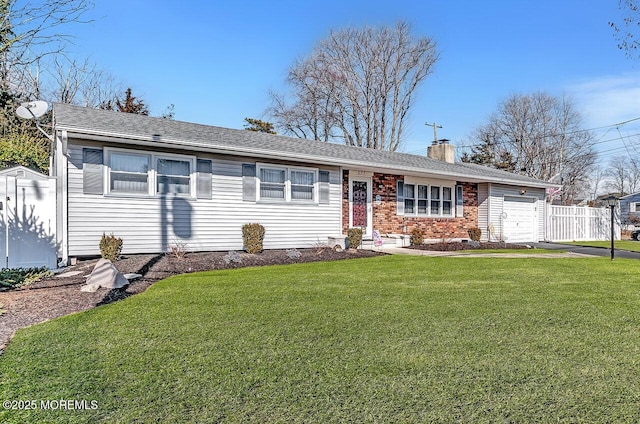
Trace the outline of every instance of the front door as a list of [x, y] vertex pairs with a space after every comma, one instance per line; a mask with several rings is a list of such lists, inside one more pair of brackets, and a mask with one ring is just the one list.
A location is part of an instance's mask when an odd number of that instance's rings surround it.
[[350, 227], [357, 227], [362, 228], [365, 236], [371, 237], [372, 233], [372, 216], [371, 193], [371, 179], [355, 179], [351, 180], [351, 198], [350, 207], [351, 205]]

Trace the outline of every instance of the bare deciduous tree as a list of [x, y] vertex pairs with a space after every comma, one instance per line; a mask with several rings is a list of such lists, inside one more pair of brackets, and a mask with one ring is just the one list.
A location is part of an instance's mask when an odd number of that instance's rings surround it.
[[68, 24], [84, 22], [83, 17], [91, 6], [90, 0], [44, 0], [40, 2], [21, 2], [17, 0], [2, 0], [0, 4], [0, 83], [4, 90], [15, 89], [21, 86], [24, 67], [40, 61], [45, 57], [63, 51], [65, 43], [73, 37], [64, 30]]
[[282, 132], [305, 138], [327, 141], [340, 140], [349, 145], [385, 150], [397, 150], [402, 140], [405, 125], [416, 96], [418, 87], [431, 72], [438, 59], [435, 42], [428, 37], [412, 38], [410, 24], [400, 21], [393, 27], [368, 27], [356, 29], [351, 28], [330, 32], [327, 38], [320, 41], [308, 57], [295, 63], [290, 69], [287, 80], [291, 87], [290, 98], [275, 93], [271, 93], [272, 103], [268, 112]]
[[624, 51], [627, 56], [632, 59], [638, 58], [640, 44], [640, 40], [637, 38], [640, 34], [640, 1], [636, 0], [618, 0], [618, 7], [625, 15], [621, 23], [610, 21], [609, 24], [614, 31], [614, 36], [618, 42], [618, 48]]
[[474, 138], [480, 141], [472, 150], [471, 156], [481, 153], [480, 157], [487, 157], [485, 164], [489, 166], [504, 162], [501, 158], [508, 158], [514, 172], [542, 180], [559, 183], [563, 186], [562, 197], [563, 203], [570, 203], [578, 197], [588, 183], [590, 167], [595, 163], [596, 154], [593, 148], [594, 135], [590, 132], [582, 129], [582, 117], [570, 100], [564, 97], [554, 97], [544, 93], [536, 93], [529, 95], [512, 95], [500, 104], [499, 108], [490, 118], [488, 122], [477, 129]]
[[48, 81], [50, 85], [47, 90], [47, 98], [61, 103], [77, 104], [83, 106], [97, 108], [103, 103], [116, 97], [117, 93], [124, 91], [124, 84], [117, 82], [113, 76], [107, 72], [98, 68], [96, 64], [87, 59], [81, 61], [64, 57], [57, 57], [50, 68]]
[[604, 179], [605, 175], [605, 171], [602, 167], [598, 165], [593, 165], [592, 170], [590, 184], [590, 200], [596, 200], [599, 194], [600, 185], [601, 185]]
[[627, 156], [621, 155], [613, 158], [609, 161], [609, 165], [605, 172], [605, 175], [608, 179], [606, 185], [609, 190], [622, 196], [629, 194], [628, 187], [629, 176], [628, 169], [628, 160]]
[[628, 194], [640, 191], [640, 162], [634, 158], [624, 155], [619, 155], [612, 158], [609, 162], [608, 167], [603, 174], [608, 178], [606, 185], [608, 189], [622, 196]]

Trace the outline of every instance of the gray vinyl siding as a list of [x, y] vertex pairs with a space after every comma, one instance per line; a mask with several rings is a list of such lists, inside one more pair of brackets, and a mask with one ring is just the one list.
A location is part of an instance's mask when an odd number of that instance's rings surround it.
[[123, 254], [162, 252], [175, 243], [186, 243], [186, 248], [191, 251], [216, 251], [239, 250], [243, 248], [241, 229], [243, 224], [257, 222], [266, 228], [265, 248], [308, 248], [320, 243], [327, 243], [327, 237], [341, 234], [341, 184], [339, 168], [307, 164], [303, 165], [330, 171], [329, 204], [279, 204], [243, 201], [242, 164], [248, 162], [247, 158], [243, 159], [217, 155], [197, 154], [198, 159], [209, 159], [213, 160], [212, 195], [211, 200], [170, 196], [163, 198], [159, 196], [109, 196], [83, 193], [82, 148], [88, 146], [69, 144], [68, 195], [68, 235], [70, 256], [99, 255], [99, 240], [103, 233], [115, 235], [123, 239]]
[[[503, 211], [504, 197], [509, 196], [519, 197], [523, 195], [520, 194], [521, 187], [507, 186], [503, 185], [489, 184], [489, 213], [488, 215], [489, 223], [492, 223], [495, 229], [495, 233], [498, 238], [503, 234], [502, 221], [501, 215]], [[545, 236], [545, 189], [526, 187], [526, 197], [536, 197], [537, 219], [538, 219], [537, 228], [538, 240], [544, 240]]]
[[478, 184], [478, 226], [481, 230], [482, 234], [481, 237], [481, 241], [489, 241], [488, 225], [489, 203], [489, 184], [485, 183], [480, 183], [482, 184]]
[[[630, 203], [636, 203], [640, 202], [640, 193], [635, 193], [624, 197], [620, 199], [620, 213], [621, 221], [623, 225], [629, 225]], [[637, 209], [635, 213], [636, 215], [640, 214], [640, 209]]]

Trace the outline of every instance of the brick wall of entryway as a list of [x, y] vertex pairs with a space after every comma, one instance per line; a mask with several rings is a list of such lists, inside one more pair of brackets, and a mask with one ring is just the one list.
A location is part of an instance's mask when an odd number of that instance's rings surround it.
[[[460, 182], [458, 184], [463, 186], [463, 217], [445, 218], [437, 218], [402, 216], [397, 214], [397, 199], [396, 194], [397, 180], [405, 178], [400, 175], [374, 173], [372, 180], [373, 229], [383, 234], [410, 234], [416, 226], [423, 230], [427, 239], [469, 238], [468, 230], [478, 226], [478, 193], [477, 184]], [[342, 196], [343, 208], [342, 223], [344, 234], [349, 226], [349, 171], [344, 169], [343, 174]], [[382, 202], [378, 205], [375, 199], [378, 194]]]

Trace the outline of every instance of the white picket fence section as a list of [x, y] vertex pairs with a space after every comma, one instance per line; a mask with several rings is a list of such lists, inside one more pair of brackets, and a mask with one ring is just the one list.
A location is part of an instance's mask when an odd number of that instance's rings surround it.
[[[610, 222], [611, 212], [609, 208], [599, 208], [576, 206], [565, 206], [547, 205], [546, 239], [549, 241], [579, 241], [610, 240], [611, 230]], [[614, 213], [614, 238], [619, 241], [621, 237], [621, 229], [619, 215], [619, 207], [616, 207]]]

